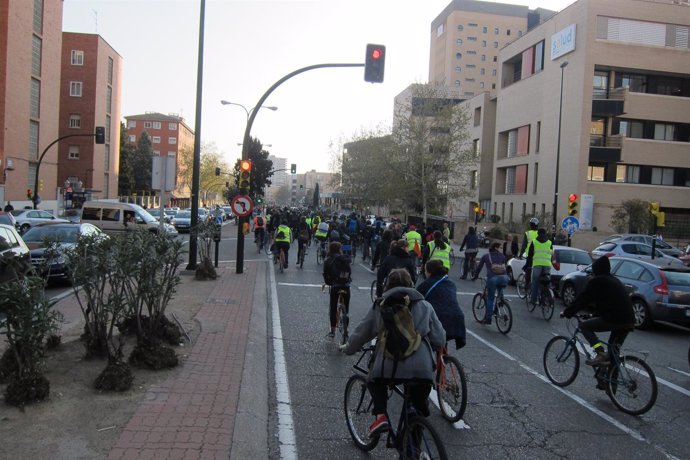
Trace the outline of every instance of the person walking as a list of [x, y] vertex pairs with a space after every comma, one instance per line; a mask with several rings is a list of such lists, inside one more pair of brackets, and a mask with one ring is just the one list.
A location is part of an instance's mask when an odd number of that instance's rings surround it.
[[477, 236], [475, 227], [470, 226], [467, 233], [464, 237], [460, 247], [459, 251], [465, 250], [465, 256], [463, 266], [463, 270], [460, 279], [464, 280], [467, 279], [468, 274], [472, 273], [474, 270], [475, 259], [478, 252], [478, 247], [479, 241]]
[[8, 199], [7, 203], [4, 208], [4, 212], [10, 212], [14, 210], [14, 208], [10, 201]]

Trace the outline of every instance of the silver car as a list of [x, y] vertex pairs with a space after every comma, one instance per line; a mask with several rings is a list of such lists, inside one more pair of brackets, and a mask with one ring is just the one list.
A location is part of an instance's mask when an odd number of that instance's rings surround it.
[[15, 218], [21, 232], [23, 233], [33, 226], [40, 223], [47, 222], [56, 222], [67, 223], [69, 220], [57, 218], [49, 212], [43, 210], [27, 209], [19, 209], [11, 211], [11, 213]]
[[625, 241], [629, 241], [643, 243], [652, 246], [653, 241], [655, 240], [655, 247], [665, 254], [675, 257], [679, 257], [683, 255], [683, 251], [672, 246], [663, 240], [649, 235], [641, 234], [614, 234], [605, 239], [600, 245], [608, 242]]
[[677, 258], [665, 254], [658, 249], [655, 250], [655, 257], [652, 259], [652, 247], [646, 244], [637, 242], [622, 240], [617, 240], [604, 243], [590, 252], [594, 260], [604, 255], [610, 257], [614, 256], [632, 258], [648, 262], [661, 267], [684, 267], [683, 262]]

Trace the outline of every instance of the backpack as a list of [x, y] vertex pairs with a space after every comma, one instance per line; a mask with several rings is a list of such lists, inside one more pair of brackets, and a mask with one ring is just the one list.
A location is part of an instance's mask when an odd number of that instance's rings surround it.
[[348, 223], [348, 232], [351, 234], [353, 234], [357, 233], [358, 229], [358, 224], [357, 220], [354, 219], [350, 219]]
[[331, 276], [332, 284], [343, 285], [349, 284], [351, 281], [351, 268], [348, 257], [341, 255], [334, 258], [330, 268], [330, 272]]
[[411, 308], [415, 305], [410, 300], [409, 295], [400, 293], [400, 295], [389, 296], [379, 304], [379, 310], [382, 321], [382, 326], [378, 333], [379, 350], [383, 350], [385, 357], [394, 361], [393, 376], [399, 360], [403, 360], [413, 354], [419, 347], [422, 341], [421, 335], [416, 331], [413, 318], [411, 312]]
[[257, 223], [256, 221], [257, 226], [261, 226], [260, 227], [264, 225], [264, 221], [263, 217], [259, 216], [258, 218], [257, 216]]
[[300, 240], [304, 241], [308, 241], [310, 236], [308, 229], [305, 226], [301, 231], [300, 229], [299, 238]]

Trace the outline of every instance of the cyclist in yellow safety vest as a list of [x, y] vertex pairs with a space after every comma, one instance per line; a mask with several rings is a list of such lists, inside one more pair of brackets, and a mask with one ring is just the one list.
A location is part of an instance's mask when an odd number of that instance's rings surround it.
[[316, 229], [319, 225], [321, 223], [321, 219], [319, 215], [315, 215], [311, 220], [312, 232], [315, 233]]
[[525, 273], [525, 279], [526, 285], [530, 285], [531, 281], [531, 274], [532, 260], [528, 257], [528, 253], [531, 247], [532, 242], [537, 239], [537, 229], [539, 224], [539, 220], [535, 217], [535, 218], [530, 219], [529, 223], [530, 229], [525, 232], [521, 250], [520, 253], [521, 257], [527, 259], [523, 269]]
[[416, 230], [416, 225], [410, 225], [408, 232], [404, 236], [406, 240], [408, 245], [407, 249], [410, 255], [414, 255], [417, 257], [421, 257], [421, 246], [422, 238], [420, 234]]
[[552, 263], [553, 247], [552, 243], [547, 237], [545, 229], [539, 228], [536, 239], [532, 242], [528, 256], [532, 261], [531, 297], [530, 298], [532, 304], [536, 303], [538, 294], [539, 282], [540, 277], [546, 275], [550, 278], [550, 274]]
[[291, 230], [289, 226], [279, 221], [276, 229], [274, 238], [275, 244], [275, 250], [277, 254], [282, 248], [285, 254], [285, 262], [284, 269], [287, 269], [289, 264], [289, 256], [288, 256], [291, 243], [293, 239]]
[[443, 234], [439, 231], [434, 231], [433, 236], [434, 239], [427, 244], [425, 251], [424, 264], [428, 261], [433, 260], [440, 260], [446, 270], [446, 273], [450, 271], [450, 254], [451, 248], [449, 244], [444, 241]]

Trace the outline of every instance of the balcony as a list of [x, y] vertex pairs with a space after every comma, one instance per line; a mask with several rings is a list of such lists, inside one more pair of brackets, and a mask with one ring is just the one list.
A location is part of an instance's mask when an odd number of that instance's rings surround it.
[[592, 107], [592, 115], [607, 116], [619, 116], [625, 113], [625, 107], [626, 95], [628, 92], [626, 88], [614, 88], [607, 93], [606, 91], [594, 88], [593, 92]]
[[598, 163], [619, 162], [621, 157], [622, 137], [618, 135], [607, 136], [599, 135], [590, 135], [590, 140], [589, 159], [590, 163], [594, 162]]

